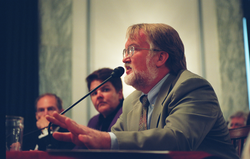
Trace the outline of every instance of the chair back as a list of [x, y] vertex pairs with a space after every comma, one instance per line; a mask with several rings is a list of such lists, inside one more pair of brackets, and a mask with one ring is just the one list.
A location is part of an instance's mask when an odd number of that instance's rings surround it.
[[236, 150], [239, 156], [241, 156], [241, 154], [243, 149], [244, 143], [246, 139], [247, 138], [250, 131], [250, 125], [247, 125], [247, 126], [231, 129], [229, 129], [229, 133], [231, 138], [232, 143]]

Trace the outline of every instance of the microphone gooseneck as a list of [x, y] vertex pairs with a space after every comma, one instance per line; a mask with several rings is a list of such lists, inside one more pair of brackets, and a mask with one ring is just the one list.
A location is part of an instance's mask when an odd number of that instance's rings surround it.
[[[124, 68], [120, 66], [116, 68], [115, 68], [111, 74], [110, 77], [109, 77], [99, 85], [95, 88], [92, 90], [87, 94], [72, 105], [66, 109], [62, 112], [59, 114], [63, 115], [64, 114], [71, 109], [80, 102], [88, 96], [93, 92], [96, 90], [111, 79], [112, 78], [120, 78], [124, 73]], [[48, 136], [51, 136], [50, 129], [50, 128], [52, 124], [51, 121], [48, 126]], [[49, 148], [53, 148], [50, 144]]]

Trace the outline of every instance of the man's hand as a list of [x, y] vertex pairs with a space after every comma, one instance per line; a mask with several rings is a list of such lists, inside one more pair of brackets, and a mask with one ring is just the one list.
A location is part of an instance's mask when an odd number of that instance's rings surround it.
[[41, 129], [47, 127], [49, 125], [49, 121], [44, 117], [46, 116], [40, 116], [37, 120], [36, 125], [38, 129]]
[[107, 132], [103, 132], [96, 130], [90, 128], [83, 125], [78, 124], [73, 120], [67, 117], [54, 112], [52, 116], [46, 116], [46, 119], [51, 122], [64, 128], [69, 129], [67, 130], [71, 132], [64, 133], [58, 132], [54, 132], [53, 135], [54, 138], [61, 141], [72, 142], [78, 146], [83, 146], [88, 148], [89, 149], [110, 149], [111, 147], [111, 141], [110, 136]]

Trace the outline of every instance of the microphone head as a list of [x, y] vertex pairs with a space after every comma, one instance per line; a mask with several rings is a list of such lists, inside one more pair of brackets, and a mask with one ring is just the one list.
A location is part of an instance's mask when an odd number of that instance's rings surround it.
[[114, 78], [118, 78], [122, 76], [124, 72], [124, 68], [120, 66], [116, 68], [115, 68], [111, 74], [112, 77]]

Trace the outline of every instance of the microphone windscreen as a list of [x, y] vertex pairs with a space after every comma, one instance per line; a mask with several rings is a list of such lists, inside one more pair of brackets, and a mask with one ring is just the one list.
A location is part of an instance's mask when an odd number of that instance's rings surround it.
[[124, 72], [124, 68], [120, 66], [116, 68], [115, 68], [111, 74], [111, 75], [113, 78], [117, 78], [122, 76]]

